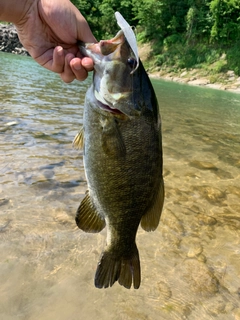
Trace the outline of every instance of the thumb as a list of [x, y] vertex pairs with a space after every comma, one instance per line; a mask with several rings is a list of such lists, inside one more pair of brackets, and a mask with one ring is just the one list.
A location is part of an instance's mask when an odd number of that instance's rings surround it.
[[77, 39], [82, 41], [85, 42], [93, 43], [98, 42], [92, 33], [92, 32], [85, 18], [80, 14], [77, 18]]

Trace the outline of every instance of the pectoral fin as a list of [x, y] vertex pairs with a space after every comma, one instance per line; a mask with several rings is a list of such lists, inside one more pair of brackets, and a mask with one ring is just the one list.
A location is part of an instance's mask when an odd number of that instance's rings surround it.
[[83, 149], [84, 143], [84, 128], [82, 127], [80, 131], [77, 134], [74, 139], [72, 144], [75, 149]]
[[160, 184], [159, 190], [154, 203], [153, 205], [146, 214], [144, 214], [141, 220], [141, 227], [146, 231], [154, 231], [157, 227], [159, 223], [162, 210], [164, 201], [164, 185], [163, 178]]
[[92, 233], [96, 233], [101, 231], [105, 226], [106, 225], [105, 220], [97, 211], [91, 200], [89, 193], [88, 191], [85, 197], [82, 201], [77, 211], [77, 213], [75, 219], [77, 226], [82, 230], [86, 232]]
[[102, 146], [104, 153], [110, 156], [119, 157], [124, 157], [126, 154], [126, 147], [120, 130], [116, 121], [113, 118], [110, 122], [108, 119], [104, 121], [102, 121]]

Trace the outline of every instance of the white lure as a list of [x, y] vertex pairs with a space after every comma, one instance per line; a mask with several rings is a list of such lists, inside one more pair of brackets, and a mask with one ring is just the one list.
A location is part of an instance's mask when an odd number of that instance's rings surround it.
[[134, 32], [131, 27], [128, 23], [119, 12], [115, 12], [115, 16], [118, 24], [121, 29], [123, 32], [125, 37], [135, 56], [137, 64], [135, 68], [131, 73], [132, 73], [138, 68], [139, 64], [139, 58], [137, 44], [136, 36], [135, 36]]

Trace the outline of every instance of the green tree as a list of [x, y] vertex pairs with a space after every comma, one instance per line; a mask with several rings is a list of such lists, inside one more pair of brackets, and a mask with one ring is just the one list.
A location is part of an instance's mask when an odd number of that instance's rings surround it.
[[213, 19], [213, 25], [211, 31], [211, 38], [212, 42], [219, 42], [224, 44], [229, 45], [235, 41], [240, 38], [240, 4], [239, 0], [213, 0], [210, 4], [210, 11], [212, 15]]
[[212, 24], [212, 16], [210, 15], [209, 6], [209, 0], [189, 0], [188, 5], [189, 3], [189, 8], [185, 20], [186, 18], [186, 36], [188, 43], [194, 44], [200, 41], [209, 42], [209, 40]]
[[100, 39], [102, 35], [102, 31], [101, 18], [102, 14], [99, 8], [100, 4], [103, 1], [99, 0], [71, 0], [72, 3], [76, 6], [86, 19], [87, 20], [90, 27], [93, 32], [94, 36], [98, 39]]
[[119, 28], [114, 17], [114, 12], [119, 11], [130, 24], [133, 24], [134, 15], [132, 11], [133, 3], [129, 0], [92, 0], [88, 1], [84, 0], [71, 0], [74, 5], [78, 8], [87, 20], [95, 36], [99, 40], [105, 38], [109, 38], [115, 35]]
[[146, 42], [151, 41], [152, 47], [152, 59], [155, 59], [155, 65], [164, 64], [174, 66], [174, 68], [188, 68], [204, 62], [211, 63], [215, 61], [224, 53], [227, 55], [227, 66], [236, 72], [236, 74], [240, 74], [240, 0], [88, 0], [71, 0], [86, 18], [95, 36], [98, 40], [103, 39], [108, 39], [115, 35], [119, 28], [114, 17], [114, 12], [119, 11], [129, 23], [137, 28], [138, 39], [142, 40]]

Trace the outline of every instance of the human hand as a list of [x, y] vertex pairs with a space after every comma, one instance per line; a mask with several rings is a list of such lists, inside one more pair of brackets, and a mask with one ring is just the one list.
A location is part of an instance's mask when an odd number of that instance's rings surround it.
[[70, 82], [75, 79], [80, 80], [86, 79], [89, 71], [93, 70], [93, 63], [92, 59], [82, 56], [77, 45], [78, 40], [85, 42], [96, 42], [96, 41], [85, 19], [73, 4], [68, 0], [39, 0], [37, 1], [32, 1], [30, 8], [27, 13], [16, 25], [19, 37], [23, 45], [37, 62], [44, 67], [54, 72], [59, 73], [63, 81]]

